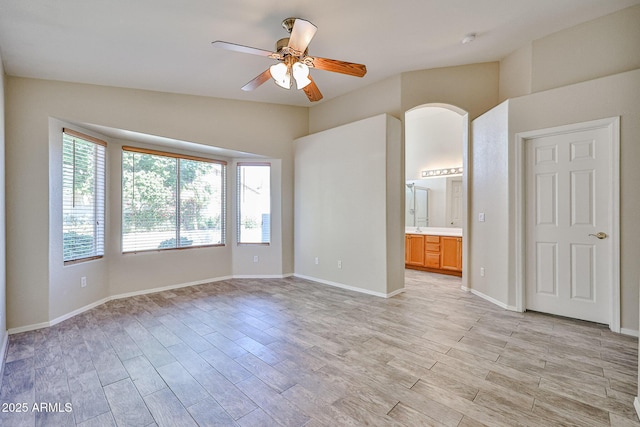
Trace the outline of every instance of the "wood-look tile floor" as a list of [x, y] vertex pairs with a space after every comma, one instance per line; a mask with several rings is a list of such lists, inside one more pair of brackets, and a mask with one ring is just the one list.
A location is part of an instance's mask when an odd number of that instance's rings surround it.
[[632, 403], [637, 387], [637, 339], [611, 333], [605, 326], [534, 313], [510, 313], [460, 289], [460, 279], [415, 271], [406, 271], [406, 292], [387, 300], [296, 279], [268, 280], [231, 280], [109, 302], [55, 326], [11, 336], [0, 393], [0, 425], [5, 426], [270, 426], [362, 426], [483, 426], [640, 426]]

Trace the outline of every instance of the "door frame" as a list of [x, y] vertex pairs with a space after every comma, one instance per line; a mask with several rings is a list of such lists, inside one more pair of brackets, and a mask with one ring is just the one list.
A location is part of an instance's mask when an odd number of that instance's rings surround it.
[[[470, 161], [470, 145], [471, 137], [470, 133], [471, 129], [469, 112], [452, 104], [442, 103], [427, 103], [418, 105], [408, 109], [404, 112], [402, 129], [403, 135], [403, 148], [406, 143], [404, 135], [406, 127], [406, 114], [411, 111], [421, 108], [430, 107], [438, 107], [447, 109], [460, 115], [462, 119], [462, 165], [463, 169], [462, 178], [462, 225], [461, 225], [463, 237], [462, 252], [462, 264], [461, 289], [465, 291], [470, 291], [469, 279], [470, 251], [470, 231], [471, 220], [468, 211], [470, 204], [470, 192], [469, 179], [471, 170]], [[403, 152], [402, 167], [403, 172], [406, 176], [405, 168], [406, 164], [406, 152]]]
[[515, 293], [516, 299], [516, 311], [524, 312], [526, 308], [525, 292], [526, 280], [526, 212], [526, 154], [525, 145], [528, 140], [541, 137], [545, 137], [581, 131], [606, 128], [611, 139], [609, 167], [611, 204], [610, 203], [611, 229], [610, 236], [612, 243], [610, 287], [609, 327], [612, 332], [620, 333], [620, 176], [620, 116], [536, 130], [517, 133], [515, 139], [515, 251], [516, 283]]

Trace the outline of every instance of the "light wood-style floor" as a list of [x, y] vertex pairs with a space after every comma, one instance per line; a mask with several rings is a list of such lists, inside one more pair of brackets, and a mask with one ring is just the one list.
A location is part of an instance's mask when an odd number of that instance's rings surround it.
[[[406, 293], [386, 300], [300, 280], [231, 280], [110, 302], [50, 328], [11, 336], [0, 396], [0, 426], [228, 426], [359, 426], [363, 425], [446, 426], [640, 426], [632, 404], [637, 385], [637, 339], [613, 334], [604, 326], [534, 313], [521, 314], [506, 311], [460, 289], [460, 278], [407, 270]], [[50, 403], [42, 412], [33, 410], [33, 404]]]

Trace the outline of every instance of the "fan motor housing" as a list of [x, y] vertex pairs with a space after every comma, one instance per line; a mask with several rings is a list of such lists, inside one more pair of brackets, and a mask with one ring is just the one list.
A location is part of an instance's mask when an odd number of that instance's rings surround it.
[[283, 38], [277, 41], [276, 44], [276, 52], [280, 52], [283, 48], [288, 47], [289, 42], [289, 38], [287, 37], [288, 38]]
[[299, 55], [291, 52], [288, 48], [290, 38], [282, 38], [276, 42], [276, 47], [275, 51], [285, 56], [291, 55], [297, 57], [303, 57], [307, 55], [308, 53], [308, 47], [302, 55]]

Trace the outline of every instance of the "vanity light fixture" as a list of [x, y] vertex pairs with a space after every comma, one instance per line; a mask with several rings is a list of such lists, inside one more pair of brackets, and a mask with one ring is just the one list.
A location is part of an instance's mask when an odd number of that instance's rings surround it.
[[442, 176], [455, 175], [459, 175], [463, 173], [463, 167], [455, 167], [453, 168], [438, 169], [430, 170], [425, 170], [421, 172], [422, 179], [423, 178], [435, 177]]

